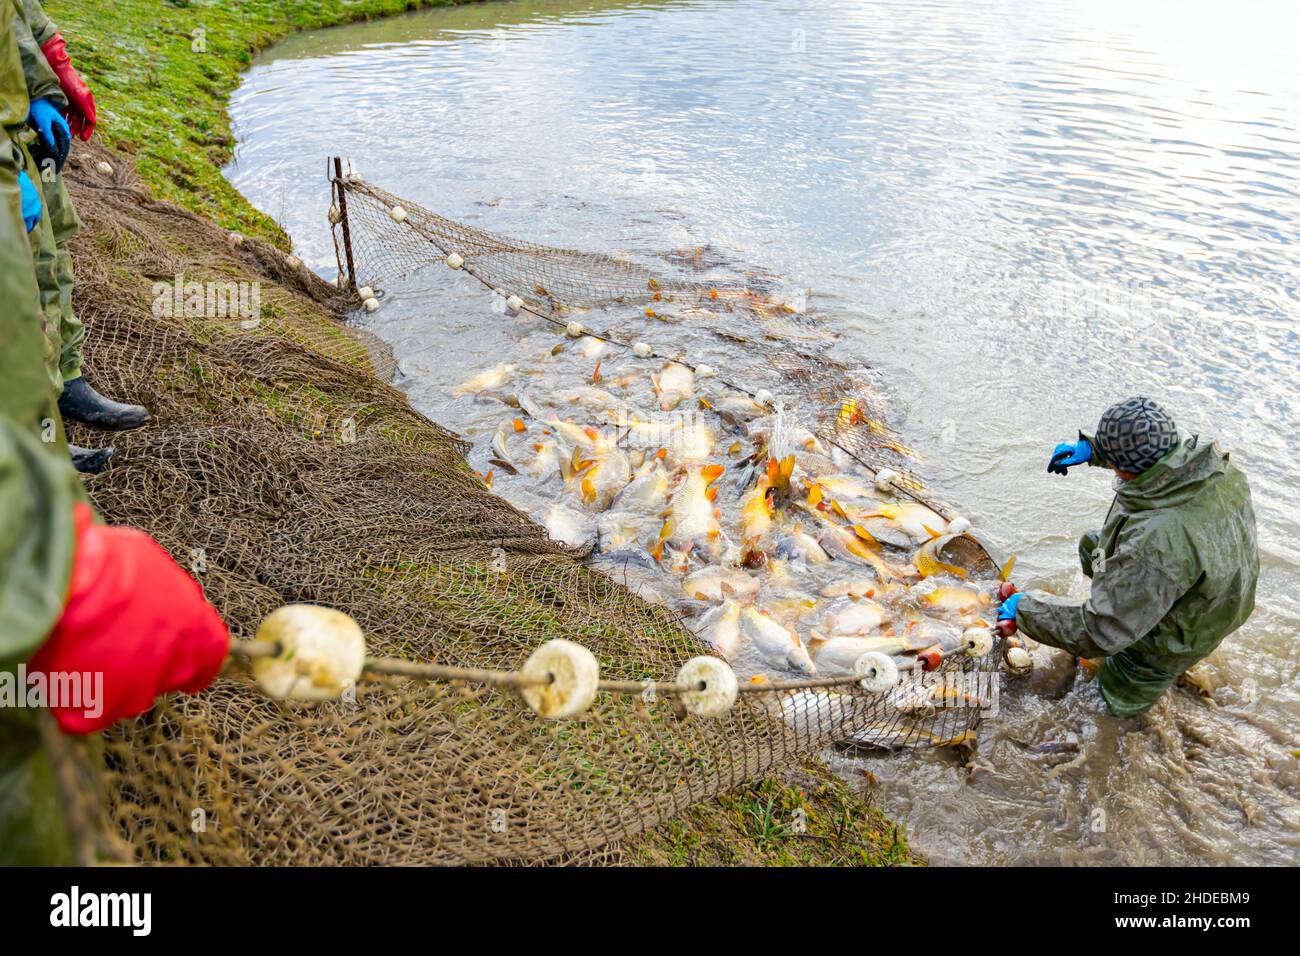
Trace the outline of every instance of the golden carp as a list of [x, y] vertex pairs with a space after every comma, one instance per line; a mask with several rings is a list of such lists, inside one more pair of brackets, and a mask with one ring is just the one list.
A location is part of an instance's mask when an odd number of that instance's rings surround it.
[[735, 601], [729, 599], [698, 618], [691, 627], [694, 633], [717, 649], [724, 657], [731, 658], [739, 647], [741, 640], [739, 621], [742, 607]]
[[992, 599], [990, 594], [965, 587], [939, 587], [921, 599], [928, 606], [947, 614], [954, 614], [962, 618], [970, 618], [979, 614], [990, 606]]
[[604, 409], [614, 407], [619, 404], [619, 400], [606, 390], [589, 385], [580, 385], [559, 390], [552, 395], [554, 405], [579, 405], [594, 409]]
[[825, 597], [834, 598], [845, 597], [858, 598], [875, 596], [879, 584], [875, 579], [857, 578], [832, 582], [822, 587], [819, 593]]
[[745, 608], [740, 615], [740, 632], [764, 659], [777, 666], [792, 669], [809, 676], [815, 675], [816, 669], [805, 647], [796, 634], [762, 612], [753, 608]]
[[696, 545], [715, 542], [720, 536], [720, 525], [716, 515], [710, 486], [721, 473], [721, 465], [687, 466], [677, 478], [677, 486], [670, 497], [670, 520], [673, 526], [667, 539], [677, 549], [687, 549]]
[[818, 631], [813, 631], [809, 643], [810, 653], [817, 666], [823, 670], [853, 672], [855, 662], [864, 654], [870, 652], [880, 653], [891, 657], [905, 653], [908, 649], [906, 641], [900, 638], [883, 636], [861, 636], [843, 635], [823, 638]]
[[[941, 535], [947, 523], [941, 515], [924, 505], [914, 502], [893, 503], [877, 502], [865, 507], [855, 515], [855, 519], [864, 525], [881, 539], [894, 546], [909, 547], [914, 544], [928, 541]], [[876, 529], [897, 529], [908, 537], [900, 541], [886, 540]]]
[[661, 512], [666, 501], [669, 484], [668, 476], [658, 462], [654, 461], [648, 471], [635, 478], [621, 490], [610, 506], [614, 510], [635, 512], [642, 514], [656, 513]]
[[[625, 455], [618, 448], [610, 448], [594, 458], [590, 467], [574, 472], [584, 502], [597, 512], [606, 510], [620, 491], [626, 487], [631, 477], [630, 465]], [[579, 455], [575, 449], [575, 461]]]
[[818, 482], [828, 496], [846, 500], [860, 501], [867, 500], [872, 502], [876, 501], [876, 491], [874, 487], [851, 475], [838, 474], [820, 477]]
[[709, 565], [686, 576], [682, 582], [682, 588], [688, 597], [703, 601], [720, 601], [728, 597], [753, 598], [759, 591], [759, 581], [741, 569]]
[[577, 550], [586, 550], [594, 543], [596, 536], [596, 524], [590, 517], [560, 504], [551, 503], [543, 511], [543, 522], [549, 536], [556, 542]]
[[779, 538], [775, 546], [775, 554], [782, 559], [803, 561], [809, 564], [819, 564], [829, 561], [830, 557], [817, 540], [805, 532], [801, 524], [797, 524], [791, 532]]
[[865, 599], [842, 599], [837, 601], [824, 611], [819, 621], [819, 630], [827, 636], [846, 635], [863, 635], [876, 630], [890, 619], [890, 615], [882, 606], [871, 600]]
[[618, 427], [624, 429], [624, 440], [631, 445], [643, 448], [666, 449], [676, 461], [683, 462], [706, 458], [712, 453], [715, 439], [712, 431], [699, 415], [690, 413], [678, 415], [669, 420], [643, 419], [620, 408], [619, 414], [611, 421]]
[[670, 361], [664, 364], [658, 376], [651, 376], [655, 390], [659, 397], [661, 410], [668, 411], [675, 409], [682, 401], [691, 397], [694, 391], [694, 373], [686, 366]]
[[511, 379], [517, 370], [517, 366], [512, 364], [502, 364], [481, 372], [454, 388], [452, 392], [453, 397], [468, 394], [475, 394], [498, 387]]
[[965, 579], [969, 574], [964, 568], [942, 561], [940, 556], [948, 543], [958, 536], [954, 535], [944, 535], [939, 537], [931, 539], [921, 546], [913, 560], [915, 566], [922, 577], [928, 577], [942, 574], [946, 574]]

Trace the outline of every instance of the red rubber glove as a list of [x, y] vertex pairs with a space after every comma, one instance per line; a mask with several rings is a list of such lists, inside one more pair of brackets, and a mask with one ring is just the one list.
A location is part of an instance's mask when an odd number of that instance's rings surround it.
[[[1008, 620], [1000, 620], [995, 623], [994, 628], [1002, 637], [1007, 638], [1016, 633], [1018, 629], [1017, 622], [1013, 619]], [[998, 596], [999, 604], [1017, 592], [1016, 586], [1010, 582], [1004, 582], [999, 585]]]
[[[102, 691], [92, 707], [50, 706], [51, 711], [64, 733], [89, 733], [150, 709], [156, 696], [177, 690], [193, 694], [205, 688], [219, 672], [229, 647], [229, 632], [215, 609], [206, 600], [199, 585], [147, 534], [132, 528], [95, 525], [88, 505], [75, 504], [76, 541], [68, 602], [54, 630], [28, 663], [28, 673], [102, 674]], [[94, 681], [82, 680], [83, 694], [93, 693]], [[74, 701], [50, 701], [56, 705]]]
[[66, 40], [56, 32], [41, 48], [49, 65], [58, 78], [62, 90], [69, 102], [67, 118], [72, 135], [85, 141], [89, 141], [97, 120], [95, 101], [89, 88], [72, 65], [66, 49]]

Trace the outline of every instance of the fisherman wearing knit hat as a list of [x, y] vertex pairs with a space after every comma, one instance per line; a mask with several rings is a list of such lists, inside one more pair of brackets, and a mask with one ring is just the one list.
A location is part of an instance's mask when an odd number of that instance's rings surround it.
[[1104, 658], [1099, 669], [1099, 688], [1112, 713], [1125, 718], [1145, 711], [1190, 667], [1205, 657], [1252, 613], [1259, 566], [1254, 515], [1246, 476], [1215, 443], [1181, 433], [1169, 413], [1151, 398], [1136, 397], [1109, 407], [1102, 415], [1095, 433], [1055, 447], [1047, 471], [1061, 476], [1078, 464], [1111, 468], [1116, 474], [1116, 496], [1102, 529], [1082, 536], [1079, 549], [1084, 574], [1092, 580], [1087, 600], [1071, 601], [1048, 595], [1011, 594], [1002, 603], [998, 621], [1005, 632], [1014, 626], [1035, 640], [1086, 658]]

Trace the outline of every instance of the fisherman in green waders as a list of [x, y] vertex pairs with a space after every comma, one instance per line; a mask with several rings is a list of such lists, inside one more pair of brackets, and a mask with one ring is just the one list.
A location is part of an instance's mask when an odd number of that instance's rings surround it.
[[29, 238], [44, 217], [40, 194], [19, 138], [31, 111], [18, 40], [24, 25], [16, 0], [0, 0], [0, 287], [0, 865], [76, 863], [72, 838], [50, 755], [42, 744], [38, 721], [52, 721], [62, 733], [86, 735], [150, 708], [155, 696], [175, 690], [198, 692], [217, 674], [229, 646], [226, 628], [195, 582], [151, 538], [134, 529], [96, 525], [67, 454], [52, 381], [41, 359], [49, 343], [41, 331], [42, 311]]
[[[37, 0], [20, 0], [21, 22], [16, 28], [30, 105], [24, 146], [40, 174], [32, 178], [41, 194], [45, 214], [32, 239], [47, 339], [46, 362], [63, 418], [110, 430], [130, 429], [144, 424], [150, 416], [143, 406], [119, 403], [101, 395], [82, 377], [82, 345], [86, 331], [71, 307], [74, 280], [69, 241], [82, 226], [61, 175], [73, 138], [89, 140], [97, 119], [93, 95], [70, 62], [64, 39]], [[71, 446], [70, 453], [77, 470], [90, 473], [105, 469], [115, 450], [110, 446], [92, 449]]]
[[1103, 528], [1084, 535], [1078, 547], [1084, 574], [1092, 580], [1089, 598], [1081, 602], [1040, 595], [1012, 594], [1000, 605], [999, 622], [1004, 633], [1014, 626], [1035, 640], [1087, 659], [1103, 658], [1098, 675], [1100, 691], [1113, 715], [1127, 718], [1145, 711], [1190, 667], [1207, 656], [1252, 614], [1259, 565], [1254, 514], [1246, 476], [1215, 443], [1181, 433], [1165, 410], [1149, 398], [1137, 397], [1110, 407], [1101, 417], [1095, 434], [1056, 446], [1048, 466], [1049, 472], [1066, 475], [1069, 467], [1085, 463], [1114, 470], [1116, 495]]

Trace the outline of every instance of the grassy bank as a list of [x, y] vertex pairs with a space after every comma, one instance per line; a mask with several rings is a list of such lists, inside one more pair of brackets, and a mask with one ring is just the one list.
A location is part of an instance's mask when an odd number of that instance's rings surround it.
[[916, 865], [901, 828], [821, 764], [809, 763], [691, 808], [632, 842], [625, 849], [625, 862], [653, 866], [886, 866]]
[[[262, 237], [286, 249], [288, 239], [274, 221], [251, 207], [220, 173], [234, 146], [226, 103], [255, 52], [295, 31], [384, 16], [424, 7], [453, 5], [458, 0], [243, 0], [237, 3], [218, 0], [51, 0], [45, 7], [67, 39], [72, 59], [95, 93], [100, 120], [99, 132], [105, 144], [134, 156], [138, 173], [159, 196], [209, 218], [222, 226]], [[309, 125], [314, 104], [304, 99], [302, 122]]]
[[[277, 519], [305, 486], [303, 472], [353, 484], [322, 489], [364, 504], [361, 518], [334, 511], [288, 521], [296, 540], [336, 543], [335, 560], [353, 545], [337, 540], [366, 525], [359, 552], [384, 533], [401, 534], [411, 500], [422, 504], [426, 516], [458, 499], [477, 527], [498, 523], [487, 539], [526, 538], [502, 503], [482, 489], [458, 455], [420, 422], [410, 420], [404, 397], [370, 375], [370, 357], [336, 322], [334, 291], [259, 242], [232, 243], [216, 226], [256, 236], [283, 250], [288, 240], [272, 220], [255, 210], [220, 174], [233, 146], [225, 104], [254, 51], [293, 31], [432, 5], [393, 0], [329, 3], [304, 0], [249, 0], [235, 8], [184, 2], [80, 0], [48, 4], [100, 105], [100, 134], [117, 168], [109, 177], [95, 170], [82, 146], [68, 173], [88, 227], [73, 248], [79, 277], [76, 306], [89, 326], [89, 375], [114, 393], [146, 401], [156, 413], [153, 426], [129, 437], [117, 477], [89, 485], [97, 503], [110, 517], [146, 527], [176, 554], [200, 544], [212, 569], [202, 581], [210, 596], [245, 631], [264, 609], [282, 601], [319, 599], [310, 590], [283, 582], [283, 568], [257, 569], [272, 542], [259, 524], [238, 540], [225, 527], [257, 515]], [[781, 771], [725, 796], [702, 802], [622, 847], [624, 862], [658, 865], [742, 864], [893, 865], [914, 862], [898, 829], [851, 787], [813, 765]], [[259, 283], [263, 322], [255, 331], [187, 316], [165, 330], [153, 311], [153, 280], [183, 273], [187, 280]], [[384, 608], [453, 597], [448, 606], [484, 608], [495, 596], [463, 576], [454, 595], [394, 577], [381, 603]], [[327, 448], [334, 422], [356, 417], [361, 431], [384, 437], [368, 448], [365, 470], [332, 472], [349, 448]], [[245, 424], [265, 417], [297, 458], [260, 457], [256, 469], [226, 467], [247, 455]], [[650, 673], [669, 673], [682, 656], [677, 649], [646, 660]], [[629, 621], [606, 643], [642, 638], [652, 621]], [[227, 503], [231, 512], [197, 529], [187, 513], [201, 505], [211, 514]], [[342, 565], [335, 579], [364, 581], [376, 570]], [[434, 464], [443, 478], [438, 497], [428, 494], [427, 469]], [[200, 450], [171, 464], [160, 459], [188, 443]], [[192, 218], [154, 202], [150, 193], [193, 212]], [[571, 635], [576, 622], [557, 617], [553, 631]], [[367, 485], [368, 475], [386, 470], [394, 477]], [[500, 667], [516, 661], [519, 649], [506, 648]], [[388, 511], [374, 504], [379, 496], [394, 503]], [[530, 587], [522, 577], [515, 595]], [[469, 623], [466, 638], [480, 639]]]

